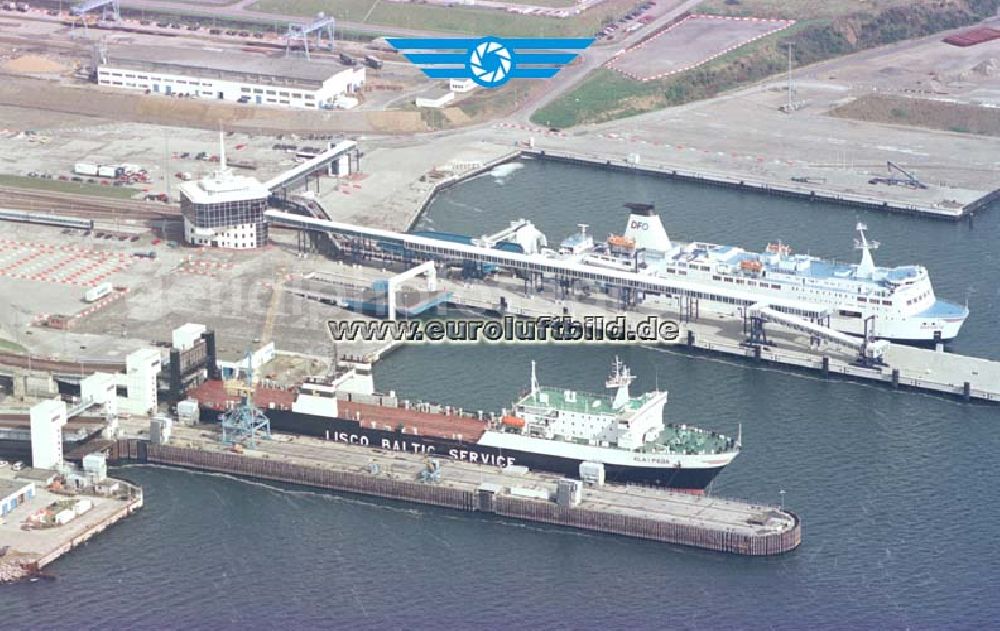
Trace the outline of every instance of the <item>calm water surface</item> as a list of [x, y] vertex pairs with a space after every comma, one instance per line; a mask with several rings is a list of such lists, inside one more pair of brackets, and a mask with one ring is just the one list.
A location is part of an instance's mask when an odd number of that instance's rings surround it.
[[[471, 409], [498, 409], [529, 381], [529, 360], [535, 358], [542, 383], [600, 392], [613, 355], [622, 355], [638, 376], [633, 392], [660, 386], [670, 391], [667, 418], [732, 433], [743, 424], [745, 450], [714, 484], [714, 493], [778, 503], [783, 488], [786, 502], [804, 517], [804, 545], [779, 558], [750, 559], [472, 515], [159, 468], [130, 466], [116, 472], [145, 486], [148, 505], [140, 513], [52, 566], [59, 580], [0, 588], [0, 629], [183, 628], [790, 628], [984, 628], [1000, 619], [1000, 552], [994, 542], [999, 518], [996, 461], [1000, 410], [852, 383], [832, 382], [727, 361], [653, 349], [602, 347], [437, 347], [403, 348], [376, 368], [377, 385], [409, 398], [445, 402]], [[991, 209], [970, 226], [878, 214], [534, 162], [499, 179], [487, 175], [443, 194], [430, 209], [422, 227], [477, 234], [501, 228], [512, 218], [530, 217], [555, 241], [584, 221], [599, 235], [623, 228], [623, 201], [656, 201], [670, 235], [757, 247], [780, 236], [801, 251], [853, 260], [852, 227], [860, 216], [884, 244], [875, 261], [888, 264], [921, 263], [929, 267], [938, 295], [969, 301], [973, 312], [954, 349], [1000, 359], [998, 323], [1000, 208]]]

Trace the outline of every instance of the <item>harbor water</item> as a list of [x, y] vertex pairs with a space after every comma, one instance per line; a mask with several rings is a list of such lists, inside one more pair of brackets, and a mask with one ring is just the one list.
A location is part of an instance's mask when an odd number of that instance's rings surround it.
[[[776, 558], [746, 558], [507, 520], [156, 467], [125, 467], [115, 472], [144, 486], [146, 506], [140, 513], [49, 567], [59, 579], [0, 588], [3, 628], [214, 628], [680, 628], [981, 628], [999, 618], [1000, 552], [994, 539], [999, 512], [994, 456], [1000, 449], [1000, 409], [861, 384], [835, 381], [666, 349], [596, 346], [433, 346], [401, 348], [376, 367], [376, 385], [408, 397], [491, 411], [506, 406], [527, 383], [533, 358], [542, 384], [599, 392], [615, 354], [638, 374], [633, 393], [658, 387], [670, 391], [666, 419], [734, 434], [742, 423], [745, 450], [714, 482], [713, 494], [786, 504], [804, 517], [803, 546]], [[740, 193], [655, 179], [535, 162], [473, 180], [439, 195], [419, 227], [479, 234], [504, 227], [511, 218], [530, 217], [555, 241], [583, 222], [598, 235], [623, 229], [623, 201], [656, 201], [671, 236], [756, 247], [780, 238], [799, 250], [854, 261], [853, 226], [860, 218], [885, 245], [875, 253], [877, 263], [927, 265], [939, 296], [970, 302], [972, 313], [954, 350], [1000, 359], [998, 292], [1000, 207], [990, 209], [969, 226]]]

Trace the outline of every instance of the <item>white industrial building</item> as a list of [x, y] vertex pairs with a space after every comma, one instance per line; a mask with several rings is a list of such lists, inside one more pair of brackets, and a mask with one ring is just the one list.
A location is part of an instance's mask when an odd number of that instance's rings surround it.
[[82, 465], [85, 475], [95, 483], [103, 481], [107, 479], [107, 456], [102, 453], [92, 453], [84, 456], [82, 461]]
[[218, 359], [217, 364], [224, 379], [240, 379], [245, 378], [248, 368], [255, 372], [262, 366], [268, 363], [274, 359], [276, 355], [276, 350], [273, 342], [269, 342], [257, 350], [252, 352], [249, 357], [243, 356], [240, 360], [232, 361]]
[[43, 401], [31, 407], [29, 411], [31, 440], [32, 466], [36, 469], [60, 469], [63, 465], [63, 429], [67, 421], [67, 407], [64, 401], [55, 399]]
[[94, 373], [80, 381], [81, 398], [83, 402], [89, 401], [92, 405], [100, 405], [104, 407], [104, 413], [109, 416], [115, 416], [118, 410], [117, 379], [113, 373]]
[[119, 397], [117, 403], [118, 410], [126, 413], [138, 415], [145, 415], [153, 413], [156, 409], [158, 400], [157, 395], [157, 377], [161, 370], [161, 357], [159, 349], [139, 349], [126, 357], [126, 374], [119, 377], [119, 386], [123, 381], [126, 388], [126, 398]]
[[15, 480], [0, 480], [0, 517], [4, 517], [10, 513], [19, 505], [25, 504], [35, 496], [36, 488], [35, 482], [31, 481]]
[[171, 337], [172, 347], [179, 350], [188, 350], [194, 347], [208, 329], [205, 325], [194, 323], [186, 323], [172, 331]]
[[364, 66], [344, 66], [330, 62], [266, 57], [254, 54], [228, 54], [216, 53], [197, 48], [170, 48], [146, 46], [130, 46], [113, 49], [97, 69], [97, 83], [104, 86], [145, 91], [154, 94], [191, 96], [195, 98], [308, 109], [333, 107], [337, 97], [358, 92], [365, 82], [366, 75]]

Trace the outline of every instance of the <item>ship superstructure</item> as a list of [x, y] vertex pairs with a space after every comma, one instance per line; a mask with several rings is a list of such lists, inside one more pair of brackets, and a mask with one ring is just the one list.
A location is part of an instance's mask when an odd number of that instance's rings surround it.
[[580, 462], [600, 462], [615, 477], [632, 481], [658, 484], [684, 470], [689, 475], [701, 475], [709, 481], [739, 453], [741, 437], [734, 438], [687, 425], [663, 424], [663, 412], [668, 392], [656, 390], [633, 397], [629, 393], [629, 386], [634, 378], [629, 369], [616, 358], [606, 386], [614, 390], [614, 396], [539, 386], [532, 363], [531, 389], [514, 404], [512, 415], [502, 416], [500, 427], [486, 431], [479, 443], [507, 450], [529, 451]]
[[656, 440], [663, 430], [662, 416], [668, 393], [656, 391], [632, 398], [629, 394], [629, 385], [634, 379], [629, 369], [616, 358], [612, 374], [608, 378], [606, 386], [615, 389], [615, 397], [553, 388], [543, 388], [538, 385], [533, 361], [531, 390], [514, 405], [515, 417], [524, 421], [522, 434], [549, 440], [563, 440], [635, 450]]
[[679, 279], [711, 288], [716, 287], [740, 291], [759, 299], [760, 304], [791, 301], [819, 306], [829, 311], [831, 327], [845, 333], [864, 335], [867, 320], [871, 337], [914, 342], [948, 341], [956, 336], [969, 313], [967, 307], [936, 297], [927, 269], [919, 265], [880, 267], [875, 264], [872, 253], [880, 244], [868, 239], [866, 224], [858, 223], [855, 246], [862, 254], [858, 264], [838, 263], [794, 251], [789, 244], [778, 241], [769, 243], [763, 252], [750, 252], [738, 247], [704, 242], [677, 243], [670, 240], [652, 204], [626, 204], [631, 211], [625, 231], [591, 247], [579, 247], [585, 241], [578, 235], [574, 242], [576, 248], [544, 251], [543, 255], [588, 265], [630, 271], [637, 274]]

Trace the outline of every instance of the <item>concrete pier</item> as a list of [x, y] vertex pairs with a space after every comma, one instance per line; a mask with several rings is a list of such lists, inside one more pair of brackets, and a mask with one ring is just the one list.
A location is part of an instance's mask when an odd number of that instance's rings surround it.
[[665, 164], [647, 163], [638, 164], [619, 159], [606, 159], [560, 150], [539, 150], [523, 150], [522, 156], [559, 162], [604, 168], [614, 170], [668, 178], [808, 200], [818, 200], [873, 210], [910, 214], [943, 219], [958, 220], [971, 215], [1000, 198], [1000, 188], [963, 204], [947, 206], [906, 202], [898, 199], [884, 199], [848, 192], [839, 192], [819, 186], [804, 186], [785, 183], [770, 179], [691, 170]]
[[[29, 579], [43, 568], [142, 507], [143, 497], [141, 489], [123, 481], [107, 479], [101, 485], [111, 486], [117, 483], [122, 492], [112, 496], [100, 496], [89, 494], [54, 493], [40, 486], [36, 487], [35, 496], [17, 507], [0, 522], [0, 551], [7, 547], [6, 553], [0, 555], [0, 583]], [[34, 514], [55, 502], [69, 499], [89, 500], [94, 507], [64, 524], [41, 528], [21, 529], [30, 514]]]
[[440, 458], [440, 481], [420, 482], [419, 475], [430, 463], [426, 456], [397, 452], [386, 452], [307, 437], [276, 435], [274, 440], [259, 442], [256, 448], [238, 454], [219, 444], [215, 429], [177, 427], [169, 445], [156, 445], [138, 440], [120, 440], [111, 448], [111, 461], [164, 464], [304, 485], [508, 517], [744, 555], [759, 556], [788, 552], [801, 544], [801, 522], [796, 514], [775, 507], [648, 488], [612, 485], [585, 487], [579, 504], [557, 503], [559, 476], [534, 472], [512, 474], [499, 468]]
[[[961, 399], [1000, 403], [1000, 362], [897, 344], [891, 345], [884, 359], [886, 365], [869, 368], [859, 366], [854, 355], [830, 344], [812, 345], [808, 336], [782, 329], [776, 325], [767, 325], [770, 345], [758, 349], [746, 346], [742, 319], [734, 311], [714, 311], [706, 306], [699, 308], [698, 318], [684, 323], [674, 303], [634, 306], [625, 315], [631, 323], [653, 314], [679, 319], [680, 334], [672, 347], [679, 351], [690, 350], [723, 354], [818, 372], [826, 377], [833, 376], [919, 390]], [[569, 294], [565, 299], [552, 298], [552, 291], [545, 294], [525, 293], [523, 282], [509, 277], [497, 277], [484, 282], [438, 278], [438, 288], [452, 292], [452, 303], [456, 306], [494, 313], [500, 312], [527, 317], [568, 315], [578, 319], [588, 316], [603, 316], [607, 319], [623, 314], [617, 303], [606, 297]], [[344, 264], [333, 272], [327, 271], [321, 276], [342, 287], [346, 284], [364, 286], [391, 273], [377, 268]], [[318, 283], [314, 281], [308, 286], [313, 295], [319, 293]], [[505, 308], [501, 308], [501, 297], [505, 302]]]

